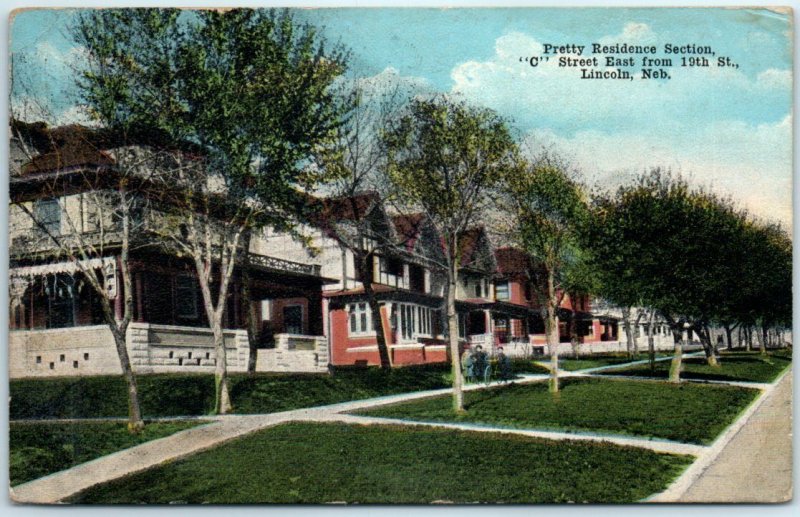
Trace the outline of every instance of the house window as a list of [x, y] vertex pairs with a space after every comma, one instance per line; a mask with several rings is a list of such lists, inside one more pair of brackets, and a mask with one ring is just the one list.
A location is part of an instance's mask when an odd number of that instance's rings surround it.
[[371, 312], [367, 303], [366, 302], [348, 305], [349, 319], [349, 331], [350, 336], [362, 336], [371, 334], [373, 331], [371, 317]]
[[409, 289], [418, 292], [425, 292], [425, 279], [426, 273], [424, 268], [418, 265], [413, 265], [409, 265]]
[[434, 333], [433, 325], [434, 311], [430, 308], [409, 304], [396, 304], [393, 311], [392, 326], [395, 331], [399, 333], [399, 337], [404, 341], [408, 341], [413, 340], [418, 337], [432, 337]]
[[404, 287], [404, 265], [401, 259], [386, 257], [380, 259], [380, 283], [396, 287]]
[[500, 282], [496, 284], [495, 289], [495, 295], [497, 300], [505, 301], [510, 299], [510, 291], [509, 282]]
[[176, 315], [178, 318], [191, 319], [197, 319], [199, 315], [198, 306], [197, 288], [195, 280], [192, 276], [186, 275], [180, 275], [176, 277], [175, 289], [176, 297]]
[[475, 297], [478, 298], [482, 298], [483, 296], [482, 281], [480, 280], [476, 280], [475, 287]]
[[303, 313], [301, 305], [291, 305], [283, 307], [283, 320], [286, 333], [291, 334], [299, 335], [303, 333], [302, 324], [302, 319]]
[[61, 232], [61, 208], [58, 199], [37, 200], [34, 205], [34, 210], [35, 218], [48, 233], [54, 235], [59, 235]]

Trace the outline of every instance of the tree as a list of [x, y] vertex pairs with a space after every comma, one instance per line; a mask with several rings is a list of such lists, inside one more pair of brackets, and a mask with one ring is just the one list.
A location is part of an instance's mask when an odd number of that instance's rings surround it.
[[[130, 262], [131, 250], [141, 245], [143, 222], [138, 216], [148, 203], [146, 189], [163, 157], [147, 145], [152, 135], [122, 133], [71, 126], [54, 129], [42, 124], [35, 125], [12, 120], [11, 128], [13, 137], [22, 147], [28, 163], [23, 173], [38, 173], [40, 179], [36, 194], [52, 201], [59, 216], [55, 225], [48, 211], [39, 210], [27, 191], [25, 178], [16, 178], [11, 184], [12, 214], [16, 209], [32, 226], [23, 240], [17, 240], [11, 248], [15, 259], [34, 258], [67, 259], [81, 279], [73, 285], [72, 296], [91, 296], [81, 287], [81, 281], [93, 293], [91, 297], [99, 301], [103, 320], [111, 332], [127, 389], [128, 405], [128, 428], [131, 433], [139, 433], [144, 426], [140, 408], [137, 383], [126, 345], [126, 334], [133, 317], [133, 292]], [[59, 170], [71, 166], [75, 170]]]
[[399, 115], [412, 91], [397, 84], [391, 85], [391, 76], [386, 76], [376, 85], [365, 79], [354, 79], [341, 86], [341, 97], [348, 108], [348, 119], [336, 130], [334, 144], [316, 155], [320, 169], [327, 171], [329, 180], [326, 187], [331, 197], [323, 201], [318, 217], [328, 235], [334, 238], [342, 249], [351, 252], [369, 306], [382, 369], [391, 369], [392, 362], [384, 332], [380, 309], [373, 285], [373, 260], [376, 255], [398, 253], [401, 243], [386, 238], [394, 233], [390, 231], [380, 231], [383, 221], [375, 221], [374, 205], [389, 197], [390, 186], [386, 180], [386, 150], [379, 137]]
[[453, 407], [456, 412], [464, 412], [456, 304], [456, 289], [462, 260], [459, 239], [481, 220], [489, 205], [489, 193], [497, 187], [506, 169], [511, 166], [516, 149], [505, 120], [490, 110], [471, 106], [444, 96], [431, 99], [417, 99], [410, 103], [407, 112], [384, 134], [384, 144], [387, 150], [387, 174], [399, 197], [393, 201], [408, 212], [421, 211], [441, 237], [443, 255], [437, 267], [447, 275], [446, 304], [449, 350], [453, 375]]
[[561, 161], [550, 156], [544, 156], [531, 163], [521, 162], [513, 172], [507, 175], [503, 187], [503, 208], [509, 219], [504, 226], [504, 232], [532, 257], [541, 267], [532, 273], [533, 281], [533, 292], [541, 309], [545, 325], [546, 338], [551, 360], [549, 390], [555, 393], [559, 391], [558, 367], [558, 349], [560, 338], [558, 312], [566, 293], [581, 294], [591, 292], [594, 281], [590, 268], [586, 267], [585, 256], [578, 237], [579, 228], [585, 224], [589, 214], [586, 198], [580, 185], [568, 174], [567, 169]]
[[732, 303], [728, 286], [740, 276], [745, 253], [740, 245], [747, 217], [728, 200], [701, 189], [692, 190], [684, 180], [659, 169], [654, 169], [631, 185], [621, 187], [615, 195], [599, 198], [595, 212], [596, 220], [589, 233], [589, 239], [598, 252], [593, 254], [592, 262], [600, 273], [604, 292], [609, 299], [621, 305], [638, 305], [657, 310], [669, 323], [676, 341], [676, 368], [680, 363], [680, 340], [684, 331], [694, 331], [699, 336], [709, 364], [719, 365], [708, 326]]
[[299, 26], [287, 11], [235, 9], [228, 11], [183, 11], [172, 9], [94, 10], [81, 15], [74, 33], [99, 66], [83, 74], [83, 96], [103, 124], [113, 127], [146, 127], [164, 133], [163, 146], [178, 149], [169, 172], [171, 177], [162, 199], [171, 206], [170, 223], [161, 234], [167, 247], [189, 258], [196, 270], [216, 352], [216, 413], [226, 413], [230, 407], [227, 383], [227, 369], [222, 329], [231, 281], [237, 264], [246, 269], [249, 234], [268, 225], [291, 232], [298, 220], [297, 211], [305, 201], [302, 191], [310, 190], [323, 179], [318, 171], [306, 167], [317, 148], [328, 144], [340, 120], [341, 108], [330, 91], [331, 83], [343, 72], [347, 56], [340, 48], [326, 53], [324, 43], [311, 26]]

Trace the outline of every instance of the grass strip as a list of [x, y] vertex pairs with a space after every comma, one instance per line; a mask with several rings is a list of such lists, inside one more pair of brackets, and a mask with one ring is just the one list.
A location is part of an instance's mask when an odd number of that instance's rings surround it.
[[658, 438], [697, 444], [710, 444], [755, 398], [760, 391], [746, 388], [702, 385], [685, 383], [677, 385], [650, 381], [591, 379], [562, 379], [561, 391], [555, 395], [548, 392], [546, 383], [511, 385], [465, 393], [466, 415], [454, 415], [450, 396], [434, 397], [357, 412], [369, 416], [406, 419], [416, 421], [467, 422], [523, 429], [539, 429], [626, 435]]
[[95, 487], [70, 498], [72, 503], [328, 503], [332, 502], [363, 503], [555, 503], [578, 502], [605, 503], [635, 502], [664, 489], [694, 458], [606, 444], [591, 444], [569, 441], [558, 442], [515, 436], [455, 431], [409, 426], [360, 426], [356, 425], [292, 423], [267, 429], [177, 462]]

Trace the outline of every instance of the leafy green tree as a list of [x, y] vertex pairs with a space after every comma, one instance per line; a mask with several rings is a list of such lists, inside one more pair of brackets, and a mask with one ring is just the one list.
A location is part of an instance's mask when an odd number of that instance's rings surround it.
[[509, 218], [502, 231], [520, 247], [532, 256], [535, 264], [541, 266], [533, 272], [532, 291], [541, 309], [551, 361], [550, 392], [559, 392], [558, 366], [559, 326], [558, 311], [566, 294], [576, 296], [594, 291], [595, 276], [586, 263], [586, 255], [579, 238], [581, 227], [587, 224], [590, 214], [585, 193], [579, 183], [571, 177], [561, 160], [545, 156], [532, 163], [520, 161], [516, 169], [506, 175], [503, 186], [502, 209]]
[[329, 87], [343, 71], [348, 57], [340, 48], [327, 52], [323, 40], [311, 26], [297, 24], [288, 11], [237, 9], [226, 11], [182, 11], [174, 9], [115, 9], [83, 12], [74, 31], [76, 40], [86, 48], [93, 66], [84, 72], [81, 84], [84, 99], [101, 124], [124, 131], [140, 128], [161, 133], [160, 146], [176, 150], [173, 161], [163, 174], [161, 198], [170, 205], [172, 214], [160, 233], [168, 246], [194, 263], [216, 349], [216, 413], [226, 413], [230, 408], [222, 327], [235, 265], [245, 266], [251, 232], [269, 226], [292, 232], [305, 199], [301, 192], [313, 189], [323, 178], [320, 171], [306, 167], [315, 151], [329, 144], [343, 111]]
[[657, 310], [670, 325], [676, 340], [676, 360], [671, 377], [675, 380], [678, 374], [681, 350], [679, 343], [683, 331], [692, 330], [699, 336], [710, 365], [717, 365], [718, 361], [708, 327], [731, 303], [729, 286], [741, 275], [745, 257], [741, 244], [746, 221], [746, 215], [737, 209], [731, 201], [702, 190], [692, 190], [684, 180], [659, 169], [654, 169], [631, 185], [621, 187], [615, 195], [602, 198], [598, 201], [589, 239], [596, 251], [591, 259], [601, 276], [604, 295], [619, 305], [639, 305]]
[[387, 150], [387, 174], [398, 196], [394, 201], [402, 209], [411, 212], [423, 212], [442, 239], [442, 259], [438, 266], [447, 276], [446, 301], [449, 347], [453, 376], [453, 403], [455, 412], [464, 412], [456, 304], [456, 291], [462, 259], [459, 240], [466, 232], [481, 221], [490, 205], [490, 194], [499, 184], [505, 172], [513, 163], [516, 147], [505, 120], [490, 110], [471, 106], [444, 96], [426, 100], [418, 99], [411, 102], [406, 113], [384, 134], [384, 144]]

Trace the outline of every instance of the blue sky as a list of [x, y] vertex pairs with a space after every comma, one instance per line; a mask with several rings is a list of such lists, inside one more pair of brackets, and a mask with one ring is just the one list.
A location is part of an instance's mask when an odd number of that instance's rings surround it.
[[[577, 8], [553, 9], [370, 9], [317, 9], [296, 11], [297, 17], [320, 27], [328, 40], [341, 42], [352, 50], [351, 74], [365, 77], [378, 76], [443, 92], [456, 92], [474, 102], [490, 107], [512, 119], [521, 137], [531, 148], [554, 147], [581, 168], [590, 184], [612, 187], [651, 166], [666, 166], [734, 198], [756, 214], [791, 225], [792, 91], [791, 24], [788, 16], [762, 9], [619, 9]], [[15, 79], [26, 88], [13, 92], [12, 105], [30, 118], [52, 113], [58, 122], [79, 121], [82, 115], [73, 95], [72, 80], [82, 55], [67, 36], [72, 12], [39, 10], [19, 13], [11, 26], [11, 48], [15, 64]], [[707, 45], [738, 63], [739, 69], [695, 69], [674, 67], [669, 81], [587, 81], [578, 79], [576, 71], [555, 66], [554, 62], [535, 69], [519, 63], [519, 57], [539, 52], [543, 43], [588, 45], [594, 42], [609, 43]]]

